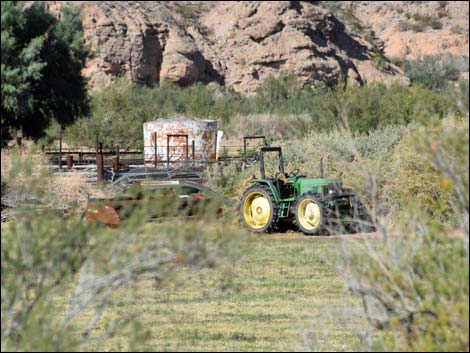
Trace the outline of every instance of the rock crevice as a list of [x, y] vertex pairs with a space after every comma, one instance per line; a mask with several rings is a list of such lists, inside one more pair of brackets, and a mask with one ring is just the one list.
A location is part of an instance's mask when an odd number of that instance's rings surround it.
[[[313, 2], [284, 1], [246, 2], [217, 2], [209, 6], [204, 2], [149, 2], [145, 1], [123, 2], [102, 1], [88, 2], [73, 2], [82, 8], [85, 41], [92, 48], [93, 54], [87, 62], [84, 74], [88, 79], [91, 87], [98, 89], [106, 85], [117, 76], [125, 75], [137, 83], [150, 84], [168, 81], [184, 86], [197, 82], [209, 83], [216, 82], [221, 85], [232, 86], [237, 92], [252, 93], [268, 76], [276, 76], [286, 71], [296, 75], [300, 85], [321, 81], [333, 86], [343, 81], [348, 84], [357, 85], [379, 80], [384, 82], [407, 81], [398, 68], [385, 72], [375, 67], [368, 53], [371, 48], [370, 43], [347, 32], [346, 28], [329, 10]], [[52, 12], [58, 12], [66, 2], [49, 1], [48, 6]], [[187, 11], [187, 5], [208, 7], [196, 14]]]

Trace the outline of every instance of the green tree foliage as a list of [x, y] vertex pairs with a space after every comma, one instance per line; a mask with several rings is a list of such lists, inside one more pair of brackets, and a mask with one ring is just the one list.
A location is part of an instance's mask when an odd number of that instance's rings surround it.
[[120, 78], [92, 97], [92, 114], [88, 117], [82, 117], [66, 131], [66, 139], [69, 144], [93, 147], [95, 143], [95, 132], [100, 133], [100, 139], [107, 148], [117, 143], [124, 148], [142, 148], [142, 123], [144, 122], [179, 114], [220, 120], [221, 127], [228, 134], [261, 133], [280, 138], [305, 136], [310, 131], [331, 131], [344, 125], [344, 117], [348, 117], [350, 129], [354, 132], [364, 133], [383, 126], [401, 124], [405, 125], [414, 122], [425, 122], [451, 114], [465, 115], [465, 103], [455, 100], [455, 94], [450, 92], [451, 86], [444, 92], [436, 92], [418, 85], [409, 87], [397, 84], [388, 87], [382, 84], [372, 84], [362, 87], [352, 87], [344, 90], [329, 88], [322, 84], [310, 85], [300, 88], [292, 75], [284, 74], [277, 78], [268, 78], [253, 95], [243, 95], [228, 89], [221, 93], [216, 93], [206, 86], [199, 84], [184, 88], [165, 83], [155, 87], [134, 86], [124, 78]]
[[81, 74], [87, 52], [83, 45], [80, 12], [78, 8], [64, 8], [60, 21], [46, 11], [42, 2], [38, 2], [25, 6], [24, 2], [8, 1], [2, 3], [1, 12], [2, 24], [1, 43], [2, 47], [1, 62], [1, 87], [2, 144], [6, 141], [16, 129], [22, 129], [24, 135], [36, 138], [41, 136], [45, 128], [54, 120], [63, 125], [69, 124], [78, 116], [87, 113], [87, 96], [85, 82]]
[[297, 80], [294, 75], [285, 74], [281, 74], [278, 78], [268, 77], [258, 89], [257, 88], [255, 99], [256, 105], [261, 108], [262, 111], [272, 113], [281, 105], [285, 104], [285, 101], [291, 99], [298, 94], [299, 90]]
[[213, 93], [200, 83], [183, 89], [164, 83], [157, 87], [133, 86], [124, 78], [119, 78], [112, 84], [93, 96], [91, 104], [92, 110], [92, 116], [79, 118], [66, 132], [66, 139], [73, 144], [94, 146], [96, 133], [98, 133], [105, 147], [111, 147], [117, 144], [122, 148], [142, 148], [143, 142], [142, 123], [176, 114], [186, 114], [200, 117], [211, 116], [211, 110], [214, 105], [214, 98]]

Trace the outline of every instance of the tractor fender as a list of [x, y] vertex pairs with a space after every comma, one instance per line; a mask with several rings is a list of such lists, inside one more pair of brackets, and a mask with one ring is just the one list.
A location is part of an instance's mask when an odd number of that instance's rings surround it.
[[270, 188], [271, 191], [274, 197], [274, 199], [278, 204], [281, 200], [281, 199], [278, 191], [273, 181], [272, 180], [258, 179], [255, 179], [251, 180], [251, 183], [256, 184], [265, 185]]

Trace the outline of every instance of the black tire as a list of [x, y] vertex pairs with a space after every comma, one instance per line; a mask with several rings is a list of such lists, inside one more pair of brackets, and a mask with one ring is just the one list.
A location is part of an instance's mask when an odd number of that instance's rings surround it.
[[[329, 235], [327, 224], [328, 220], [329, 210], [323, 204], [319, 198], [318, 195], [312, 192], [306, 192], [299, 197], [296, 201], [294, 205], [295, 224], [296, 224], [300, 231], [307, 235]], [[315, 219], [306, 219], [305, 210], [304, 209], [305, 205], [312, 202], [319, 207], [315, 210]], [[320, 214], [316, 214], [317, 212]]]
[[[259, 184], [256, 184], [249, 187], [243, 194], [240, 200], [239, 213], [241, 221], [250, 231], [259, 233], [268, 232], [272, 231], [274, 227], [275, 228], [278, 221], [278, 205], [275, 201], [273, 194], [268, 186]], [[252, 202], [248, 199], [253, 196], [258, 195], [264, 197], [269, 204], [270, 211], [266, 223], [258, 226], [255, 226], [253, 218], [248, 212], [246, 208], [246, 202]]]

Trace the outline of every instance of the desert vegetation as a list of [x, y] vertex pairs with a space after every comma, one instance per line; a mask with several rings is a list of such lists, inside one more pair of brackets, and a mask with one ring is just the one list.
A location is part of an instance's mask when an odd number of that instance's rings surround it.
[[467, 72], [469, 65], [469, 60], [468, 56], [456, 56], [448, 54], [443, 54], [441, 55], [429, 56], [413, 60], [395, 60], [396, 64], [402, 67], [410, 78], [413, 84], [420, 84], [429, 89], [435, 91], [445, 90], [449, 86], [449, 82], [458, 82], [463, 72]]
[[[102, 135], [104, 144], [109, 147], [117, 143], [124, 147], [141, 148], [143, 139], [141, 126], [143, 122], [177, 114], [207, 117], [217, 119], [227, 135], [238, 137], [248, 134], [265, 134], [277, 138], [286, 136], [299, 137], [305, 136], [309, 131], [333, 131], [342, 125], [341, 114], [348, 115], [350, 127], [353, 133], [362, 133], [389, 125], [404, 125], [414, 122], [425, 122], [451, 115], [460, 114], [460, 105], [465, 103], [464, 95], [468, 90], [468, 80], [460, 83], [462, 91], [452, 85], [444, 85], [447, 76], [435, 79], [431, 72], [415, 68], [417, 84], [410, 87], [396, 84], [388, 87], [382, 84], [373, 84], [358, 88], [328, 88], [321, 84], [299, 88], [295, 78], [287, 73], [278, 78], [270, 78], [251, 96], [244, 96], [229, 89], [221, 93], [214, 92], [206, 86], [199, 83], [187, 88], [181, 88], [168, 84], [163, 84], [157, 87], [132, 86], [126, 79], [119, 80], [93, 96], [91, 101], [92, 111], [90, 116], [80, 118], [65, 130], [64, 139], [72, 145], [79, 143], [89, 146], [94, 146], [96, 131]], [[52, 139], [56, 137], [58, 129], [52, 125], [47, 135]], [[432, 88], [440, 87], [443, 92], [438, 93], [431, 89], [424, 87], [425, 83]], [[429, 80], [440, 81], [436, 83]]]
[[400, 31], [408, 31], [410, 30], [416, 32], [422, 32], [429, 28], [436, 30], [442, 28], [442, 24], [439, 20], [443, 17], [446, 16], [446, 12], [443, 10], [439, 10], [437, 16], [425, 15], [417, 13], [406, 13], [405, 17], [409, 20], [400, 22], [399, 27]]

